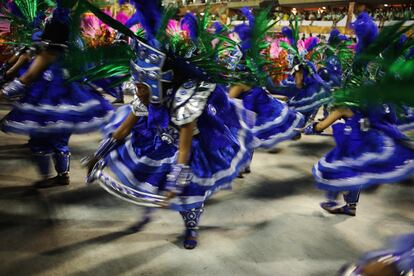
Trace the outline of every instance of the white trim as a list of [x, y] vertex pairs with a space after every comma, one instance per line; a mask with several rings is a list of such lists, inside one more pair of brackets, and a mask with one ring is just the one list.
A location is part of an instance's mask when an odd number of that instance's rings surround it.
[[253, 127], [253, 132], [258, 132], [268, 128], [274, 127], [279, 125], [286, 120], [289, 114], [289, 107], [285, 104], [283, 104], [283, 108], [282, 111], [276, 119], [272, 121], [267, 122], [259, 126], [257, 126]]
[[327, 96], [327, 98], [324, 98], [312, 103], [313, 104], [298, 107], [292, 106], [293, 109], [298, 112], [305, 112], [309, 111], [314, 108], [318, 106], [323, 105], [324, 103], [329, 101], [330, 100]]
[[391, 157], [394, 153], [395, 144], [392, 138], [385, 136], [382, 132], [380, 135], [384, 137], [384, 143], [382, 146], [383, 151], [378, 153], [368, 152], [364, 153], [356, 159], [352, 158], [344, 158], [340, 160], [336, 160], [331, 163], [326, 161], [326, 157], [325, 156], [318, 162], [324, 167], [332, 169], [335, 169], [346, 166], [363, 166], [369, 161], [375, 160], [376, 161], [385, 161]]
[[161, 164], [174, 164], [176, 161], [178, 157], [178, 149], [174, 155], [175, 156], [165, 158], [160, 160], [152, 159], [147, 156], [143, 156], [139, 157], [136, 154], [132, 145], [131, 139], [128, 139], [128, 140], [125, 144], [126, 149], [129, 156], [132, 161], [136, 164], [142, 163], [146, 165], [151, 166], [157, 167]]
[[96, 128], [102, 124], [106, 121], [113, 115], [113, 110], [104, 117], [99, 117], [101, 118], [95, 117], [88, 122], [70, 123], [72, 122], [58, 121], [54, 122], [52, 121], [46, 122], [47, 126], [42, 126], [38, 123], [34, 121], [26, 120], [21, 122], [6, 120], [4, 123], [5, 126], [9, 126], [16, 129], [27, 130], [34, 130], [37, 132], [41, 132], [45, 131], [46, 132], [52, 130], [70, 129], [75, 133], [79, 130], [85, 129]]
[[337, 187], [345, 187], [357, 185], [361, 185], [366, 184], [373, 180], [384, 180], [385, 183], [389, 179], [394, 179], [406, 175], [409, 171], [414, 170], [414, 160], [407, 160], [403, 166], [399, 166], [397, 169], [387, 173], [381, 172], [383, 173], [363, 173], [353, 177], [338, 179], [333, 179], [331, 180], [323, 178], [319, 169], [318, 164], [316, 164], [314, 168], [316, 181], [320, 183]]
[[111, 161], [111, 163], [118, 168], [118, 170], [122, 172], [125, 177], [127, 178], [130, 183], [138, 188], [143, 191], [151, 193], [157, 193], [159, 188], [147, 182], [142, 182], [138, 181], [134, 175], [128, 167], [121, 162], [117, 161], [112, 161], [114, 160], [118, 160], [118, 154], [116, 150], [115, 150], [110, 153]]
[[398, 125], [398, 129], [401, 131], [406, 131], [410, 130], [414, 128], [414, 122], [410, 122], [410, 123]]
[[309, 97], [298, 99], [300, 100], [295, 100], [295, 98], [296, 96], [291, 99], [288, 103], [297, 104], [308, 101], [313, 101], [313, 99], [319, 96], [324, 94], [328, 94], [328, 93], [325, 89], [321, 89], [316, 93]]
[[292, 124], [289, 129], [284, 132], [274, 135], [263, 141], [258, 138], [259, 142], [259, 147], [262, 146], [268, 146], [275, 143], [276, 142], [285, 138], [292, 134], [294, 132], [298, 125], [304, 118], [302, 114], [298, 113], [295, 120]]
[[236, 167], [239, 163], [243, 157], [244, 153], [246, 150], [245, 140], [248, 127], [243, 120], [243, 116], [242, 114], [245, 109], [238, 102], [234, 102], [235, 104], [236, 111], [238, 115], [240, 124], [241, 124], [241, 128], [238, 132], [238, 140], [240, 143], [240, 148], [235, 158], [234, 157], [229, 168], [219, 171], [214, 174], [208, 178], [200, 178], [193, 174], [192, 182], [200, 186], [212, 186], [218, 181], [223, 178], [228, 176], [232, 173], [229, 172], [234, 172]]
[[54, 105], [44, 104], [34, 105], [27, 103], [15, 103], [14, 106], [19, 109], [21, 110], [30, 111], [34, 111], [43, 113], [48, 111], [52, 111], [58, 113], [64, 113], [69, 111], [82, 112], [86, 111], [91, 108], [95, 106], [100, 106], [101, 104], [99, 101], [94, 99], [77, 105], [62, 104]]

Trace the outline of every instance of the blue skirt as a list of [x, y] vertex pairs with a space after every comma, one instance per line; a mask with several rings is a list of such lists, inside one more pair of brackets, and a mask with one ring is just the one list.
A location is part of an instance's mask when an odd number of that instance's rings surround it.
[[14, 104], [14, 108], [5, 118], [2, 128], [3, 131], [23, 134], [42, 133], [83, 133], [93, 131], [105, 124], [111, 115], [113, 109], [110, 103], [88, 86], [74, 82], [66, 83], [64, 69], [57, 64], [53, 64], [44, 72], [42, 77], [27, 88], [27, 92], [25, 96]]
[[240, 102], [230, 100], [227, 96], [227, 90], [222, 86], [217, 86], [215, 90], [210, 96], [204, 111], [197, 121], [197, 126], [200, 133], [193, 137], [190, 162], [189, 164], [193, 174], [191, 182], [185, 189], [183, 195], [172, 200], [171, 207], [177, 210], [184, 211], [193, 208], [198, 208], [202, 207], [206, 199], [220, 189], [229, 189], [233, 180], [237, 177], [241, 169], [250, 163], [250, 154], [253, 147], [254, 136], [251, 130], [254, 124], [252, 113], [245, 109]]
[[[105, 160], [106, 164], [122, 183], [130, 188], [143, 192], [154, 194], [160, 193], [164, 188], [167, 174], [170, 172], [172, 165], [176, 162], [178, 150], [177, 143], [162, 139], [162, 134], [178, 137], [178, 132], [172, 128], [167, 129], [163, 131], [148, 125], [147, 117], [141, 117], [133, 129], [130, 135], [114, 150], [109, 153]], [[118, 112], [123, 113], [130, 106], [126, 106]], [[116, 122], [111, 122], [112, 125]]]
[[[189, 164], [193, 173], [192, 179], [181, 195], [170, 201], [170, 208], [179, 211], [183, 211], [202, 207], [206, 199], [219, 189], [230, 188], [230, 184], [237, 176], [239, 172], [250, 160], [250, 152], [253, 141], [253, 135], [249, 129], [252, 125], [251, 115], [239, 104], [228, 100], [225, 89], [218, 87], [209, 98], [205, 109], [197, 121], [198, 134], [193, 136], [190, 160]], [[176, 163], [178, 151], [178, 132], [175, 128], [161, 129], [154, 128], [148, 125], [148, 117], [141, 117], [126, 140], [108, 155], [106, 159], [106, 164], [119, 180], [130, 189], [153, 194], [160, 194], [164, 189], [167, 175], [170, 171], [172, 165]], [[129, 107], [125, 106], [118, 111], [106, 129], [108, 134], [114, 130], [127, 115]], [[118, 194], [125, 192], [119, 189]]]
[[298, 94], [291, 98], [288, 102], [288, 106], [292, 108], [296, 111], [302, 113], [305, 117], [305, 124], [309, 120], [311, 116], [316, 114], [320, 107], [330, 102], [331, 98], [331, 93], [325, 88], [318, 84], [311, 84], [307, 88], [299, 90]]
[[257, 147], [267, 148], [271, 148], [283, 141], [289, 140], [301, 133], [296, 128], [302, 128], [304, 123], [304, 118], [302, 114], [291, 109], [285, 103], [274, 98], [265, 90], [262, 88], [256, 87], [242, 94], [242, 98], [244, 107], [256, 113], [256, 123], [252, 130], [256, 138]]
[[392, 183], [402, 180], [410, 176], [414, 171], [414, 151], [405, 145], [402, 140], [396, 139], [391, 136], [387, 135], [382, 131], [372, 128], [366, 131], [362, 131], [356, 135], [348, 134], [344, 123], [338, 123], [333, 126], [336, 143], [336, 147], [321, 159], [313, 168], [313, 174], [319, 188], [330, 191], [346, 191], [363, 189], [373, 185]]

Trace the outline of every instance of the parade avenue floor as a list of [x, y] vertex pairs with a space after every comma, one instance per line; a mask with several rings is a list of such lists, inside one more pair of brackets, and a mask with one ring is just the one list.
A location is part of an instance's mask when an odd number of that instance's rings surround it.
[[[356, 217], [330, 215], [322, 211], [318, 205], [323, 199], [323, 193], [315, 188], [311, 171], [312, 165], [333, 146], [332, 137], [326, 136], [305, 137], [299, 141], [280, 144], [278, 153], [256, 152], [252, 165], [252, 173], [243, 179], [236, 179], [232, 190], [219, 192], [208, 201], [201, 223], [199, 246], [194, 250], [183, 250], [180, 237], [183, 227], [181, 218], [178, 213], [166, 210], [157, 210], [153, 215], [153, 220], [137, 233], [133, 233], [127, 229], [141, 219], [143, 209], [115, 198], [95, 184], [88, 186], [84, 184], [85, 170], [80, 167], [80, 159], [95, 150], [100, 140], [99, 133], [72, 137], [71, 185], [36, 191], [30, 185], [38, 178], [34, 165], [31, 161], [26, 137], [0, 133], [0, 275], [233, 275], [335, 275], [343, 264], [356, 260], [363, 252], [380, 247], [391, 236], [412, 231], [414, 227], [414, 178], [406, 183], [382, 186], [378, 190], [362, 193]], [[9, 110], [10, 106], [1, 104], [1, 116]]]

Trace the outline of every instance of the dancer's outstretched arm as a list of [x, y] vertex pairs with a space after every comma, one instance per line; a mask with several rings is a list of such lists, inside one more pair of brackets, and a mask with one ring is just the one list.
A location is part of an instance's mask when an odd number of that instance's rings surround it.
[[112, 137], [104, 139], [97, 150], [94, 155], [91, 155], [83, 159], [82, 162], [83, 166], [87, 168], [87, 174], [89, 175], [97, 163], [104, 157], [113, 149], [117, 146], [117, 144], [130, 134], [133, 127], [138, 120], [139, 117], [135, 116], [132, 111], [128, 116], [116, 130], [112, 133]]
[[178, 155], [177, 164], [173, 166], [171, 172], [167, 175], [166, 192], [165, 196], [170, 199], [181, 193], [184, 188], [188, 183], [191, 173], [190, 169], [188, 165], [190, 159], [194, 127], [196, 126], [196, 121], [181, 126], [179, 134], [179, 148]]
[[313, 134], [322, 132], [324, 130], [330, 126], [334, 123], [339, 119], [344, 118], [349, 118], [353, 116], [353, 113], [351, 109], [343, 107], [339, 107], [334, 109], [333, 109], [327, 117], [322, 121], [318, 123], [314, 122], [316, 123], [311, 124], [304, 128], [303, 132], [306, 134]]
[[248, 86], [243, 84], [238, 84], [231, 86], [231, 87], [229, 91], [229, 97], [232, 98], [238, 98], [242, 93], [247, 91], [251, 89], [252, 88]]
[[136, 116], [131, 112], [128, 116], [118, 128], [112, 135], [112, 139], [113, 138], [117, 140], [121, 140], [128, 136], [131, 132], [132, 129], [138, 120], [139, 117]]
[[13, 65], [12, 67], [8, 69], [5, 75], [6, 80], [7, 79], [11, 79], [15, 77], [20, 69], [28, 62], [30, 61], [30, 55], [28, 54], [23, 54], [19, 56], [17, 60]]
[[180, 128], [179, 141], [179, 151], [177, 163], [180, 164], [188, 164], [190, 158], [191, 152], [192, 140], [193, 136], [193, 132], [196, 122], [194, 121], [192, 122], [184, 125]]

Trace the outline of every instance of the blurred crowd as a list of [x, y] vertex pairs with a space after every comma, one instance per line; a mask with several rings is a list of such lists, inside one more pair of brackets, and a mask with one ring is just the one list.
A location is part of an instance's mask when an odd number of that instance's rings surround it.
[[[275, 12], [275, 18], [279, 20], [290, 20], [297, 16], [299, 20], [320, 21], [335, 21], [337, 22], [344, 18], [347, 14], [347, 8], [337, 8], [327, 9], [323, 8], [316, 10], [308, 10], [301, 11], [293, 9], [289, 12], [279, 11]], [[414, 20], [414, 5], [409, 5], [404, 7], [386, 7], [378, 9], [372, 10], [368, 9], [365, 11], [377, 21], [400, 20]]]

